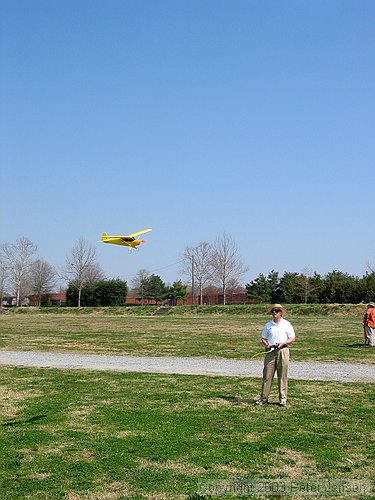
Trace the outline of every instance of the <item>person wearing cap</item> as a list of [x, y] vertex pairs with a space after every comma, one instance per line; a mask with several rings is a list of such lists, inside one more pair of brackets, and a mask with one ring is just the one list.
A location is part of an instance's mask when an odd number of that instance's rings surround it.
[[279, 405], [285, 407], [287, 403], [287, 399], [288, 379], [287, 380], [289, 361], [289, 344], [295, 340], [295, 332], [291, 323], [283, 317], [284, 310], [281, 304], [274, 304], [269, 312], [272, 314], [272, 320], [266, 323], [261, 336], [261, 340], [267, 351], [264, 362], [262, 389], [260, 399], [256, 400], [256, 404], [261, 405], [267, 403], [271, 387], [275, 372], [277, 371], [279, 395]]
[[363, 322], [364, 327], [365, 345], [372, 347], [375, 347], [375, 303], [371, 302], [367, 304], [367, 309], [364, 315]]

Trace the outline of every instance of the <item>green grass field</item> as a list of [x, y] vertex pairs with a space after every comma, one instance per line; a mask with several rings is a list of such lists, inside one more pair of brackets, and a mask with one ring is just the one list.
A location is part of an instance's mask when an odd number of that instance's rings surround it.
[[[373, 384], [296, 381], [290, 381], [289, 406], [284, 408], [271, 404], [261, 407], [254, 406], [254, 399], [259, 396], [260, 379], [142, 374], [131, 374], [0, 367], [0, 496], [1, 500], [28, 499], [34, 500], [49, 499], [87, 500], [98, 499], [204, 499], [201, 487], [208, 481], [281, 481], [281, 485], [293, 482], [335, 480], [370, 482], [374, 474], [375, 425]], [[0, 315], [1, 348], [147, 355], [171, 355], [246, 358], [259, 349], [259, 333], [268, 316], [263, 314], [229, 315], [176, 315], [153, 317], [87, 311], [78, 314], [10, 313]], [[360, 315], [296, 315], [290, 318], [296, 328], [298, 339], [293, 347], [293, 359], [352, 361], [363, 363], [375, 362], [373, 350], [362, 348]], [[373, 493], [357, 495], [351, 492], [334, 498], [375, 498]], [[274, 498], [268, 495], [259, 498]]]
[[28, 498], [32, 499], [145, 498], [193, 498], [199, 487], [199, 481], [211, 479], [261, 479], [304, 480], [321, 478], [370, 480], [373, 476], [374, 450], [374, 391], [370, 384], [353, 384], [302, 382], [290, 381], [291, 404], [286, 410], [274, 405], [258, 408], [252, 403], [259, 390], [259, 381], [218, 377], [172, 376], [27, 369], [23, 368], [1, 368], [1, 462], [0, 499]]
[[[0, 348], [10, 350], [33, 350], [65, 352], [105, 353], [123, 355], [156, 356], [196, 356], [247, 359], [261, 348], [260, 335], [265, 322], [271, 317], [264, 313], [265, 307], [255, 306], [246, 315], [243, 308], [234, 308], [235, 314], [202, 314], [175, 314], [164, 316], [137, 315], [109, 309], [105, 310], [92, 310], [52, 309], [52, 313], [35, 312], [25, 309], [25, 313], [16, 313], [10, 312], [0, 315]], [[343, 314], [341, 310], [333, 314], [304, 314], [300, 312], [287, 316], [292, 322], [297, 334], [297, 340], [292, 347], [292, 355], [295, 360], [341, 361], [364, 363], [374, 363], [374, 352], [363, 347], [362, 308], [357, 308], [350, 314]], [[134, 308], [130, 310], [140, 312], [140, 308]]]

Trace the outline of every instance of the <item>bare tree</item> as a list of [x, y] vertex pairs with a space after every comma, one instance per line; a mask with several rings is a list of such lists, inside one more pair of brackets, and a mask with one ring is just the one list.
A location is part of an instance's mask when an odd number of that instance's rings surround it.
[[29, 273], [32, 263], [32, 257], [36, 252], [38, 248], [32, 241], [25, 237], [21, 237], [13, 244], [6, 243], [2, 245], [2, 252], [7, 270], [9, 283], [11, 292], [16, 296], [16, 305], [19, 306], [23, 298], [28, 295], [29, 279]]
[[66, 263], [62, 273], [63, 280], [64, 279], [71, 282], [77, 287], [78, 293], [78, 307], [81, 307], [81, 295], [83, 286], [89, 281], [92, 280], [94, 275], [100, 273], [104, 274], [96, 260], [96, 249], [88, 242], [81, 237], [72, 249], [70, 254], [66, 258]]
[[88, 265], [87, 272], [85, 273], [86, 281], [87, 282], [96, 282], [107, 278], [99, 263], [95, 261], [89, 267]]
[[194, 294], [193, 286], [197, 285], [199, 292], [199, 304], [203, 304], [203, 293], [204, 287], [209, 283], [211, 276], [212, 250], [212, 245], [206, 241], [202, 241], [194, 247], [189, 246], [185, 248], [182, 258], [181, 272], [185, 275], [191, 277], [192, 294]]
[[54, 269], [50, 264], [45, 261], [41, 259], [36, 259], [32, 264], [30, 270], [30, 279], [31, 291], [37, 298], [37, 305], [40, 306], [41, 305], [42, 295], [51, 292], [57, 281], [57, 277], [56, 273]]
[[302, 270], [301, 274], [297, 278], [297, 284], [301, 289], [303, 296], [304, 303], [307, 304], [309, 296], [314, 292], [319, 289], [318, 285], [314, 284], [314, 273], [311, 269], [306, 267]]
[[0, 309], [2, 306], [4, 297], [6, 290], [7, 274], [7, 270], [4, 257], [2, 252], [2, 248], [0, 248]]
[[226, 305], [226, 293], [228, 284], [232, 280], [238, 281], [240, 277], [247, 272], [248, 267], [243, 264], [238, 254], [238, 249], [234, 240], [228, 235], [224, 234], [223, 236], [217, 238], [213, 247], [211, 264], [212, 270], [212, 278], [214, 282], [216, 282], [221, 289], [223, 294], [223, 304]]
[[144, 296], [145, 286], [147, 279], [150, 275], [149, 271], [145, 269], [140, 269], [138, 272], [131, 281], [132, 287], [132, 288], [137, 295], [141, 298], [141, 304], [143, 307], [144, 301]]

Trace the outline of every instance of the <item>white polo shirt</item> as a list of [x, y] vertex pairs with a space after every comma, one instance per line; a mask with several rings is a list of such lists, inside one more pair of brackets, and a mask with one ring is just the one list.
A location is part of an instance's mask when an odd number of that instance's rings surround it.
[[278, 325], [272, 320], [267, 323], [264, 328], [261, 337], [266, 340], [267, 340], [270, 345], [273, 345], [281, 343], [285, 343], [287, 339], [291, 338], [295, 338], [295, 333], [292, 324], [287, 320], [282, 317]]

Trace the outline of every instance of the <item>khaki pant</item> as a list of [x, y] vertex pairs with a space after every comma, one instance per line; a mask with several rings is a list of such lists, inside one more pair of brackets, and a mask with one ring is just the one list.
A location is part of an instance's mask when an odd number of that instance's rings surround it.
[[365, 326], [365, 332], [366, 342], [369, 346], [374, 347], [375, 347], [375, 328], [369, 327], [370, 326]]
[[289, 361], [289, 348], [285, 348], [267, 353], [264, 361], [262, 390], [261, 399], [267, 400], [270, 392], [273, 379], [276, 371], [277, 372], [279, 393], [279, 400], [286, 402], [287, 398], [288, 382], [287, 378]]

